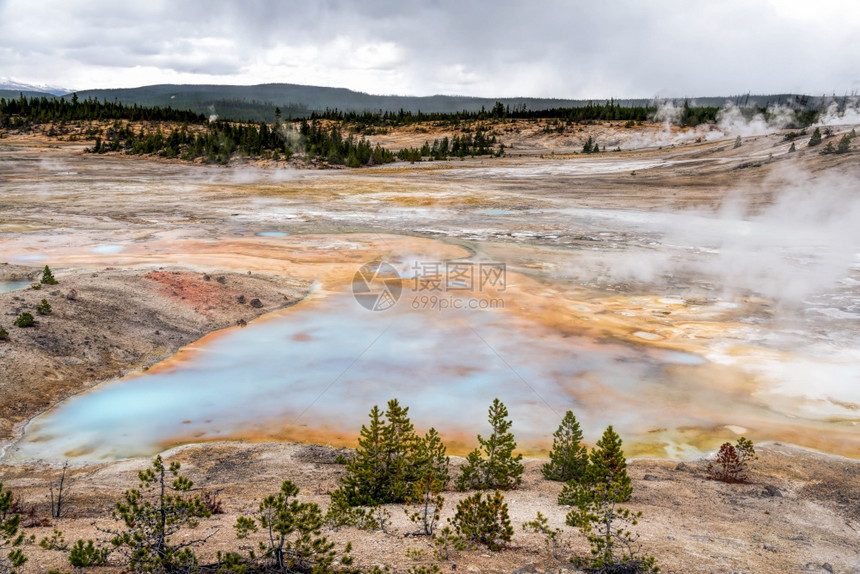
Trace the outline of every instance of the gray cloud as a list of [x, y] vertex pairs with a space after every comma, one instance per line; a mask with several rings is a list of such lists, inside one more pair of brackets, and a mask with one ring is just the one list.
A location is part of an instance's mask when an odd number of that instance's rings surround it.
[[0, 1], [0, 75], [25, 82], [68, 85], [80, 88], [126, 86], [165, 82], [234, 83], [292, 82], [342, 86], [375, 93], [461, 93], [486, 96], [623, 97], [726, 95], [742, 92], [841, 92], [859, 89], [856, 70], [860, 68], [860, 9], [832, 0], [804, 3], [746, 0], [688, 2], [677, 0], [617, 0], [611, 3], [548, 0], [543, 2], [440, 0], [411, 3], [386, 0], [291, 2], [268, 0], [242, 3], [222, 1], [128, 2], [93, 0], [83, 3], [44, 1], [36, 11], [24, 0]]

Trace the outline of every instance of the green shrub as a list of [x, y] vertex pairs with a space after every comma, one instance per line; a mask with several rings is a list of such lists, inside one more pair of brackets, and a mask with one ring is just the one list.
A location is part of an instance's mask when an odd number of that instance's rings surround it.
[[413, 485], [413, 494], [406, 500], [410, 504], [415, 505], [415, 509], [411, 513], [408, 508], [404, 511], [409, 519], [419, 527], [418, 535], [432, 536], [440, 518], [441, 510], [444, 504], [444, 498], [440, 494], [443, 487], [441, 482], [428, 472], [425, 476]]
[[48, 301], [44, 297], [36, 308], [36, 311], [41, 315], [46, 315], [52, 313], [52, 308]]
[[0, 327], [0, 340], [7, 340], [9, 339], [9, 335], [8, 331], [4, 328]]
[[93, 540], [88, 540], [85, 542], [79, 539], [70, 550], [69, 559], [70, 565], [80, 571], [86, 568], [106, 565], [110, 549], [106, 548], [99, 548], [95, 546]]
[[338, 556], [333, 543], [320, 533], [323, 525], [323, 515], [318, 505], [314, 503], [301, 503], [295, 498], [299, 491], [298, 487], [290, 481], [284, 481], [280, 491], [263, 499], [255, 516], [238, 518], [235, 526], [238, 538], [244, 539], [261, 529], [263, 533], [263, 540], [259, 541], [259, 557], [252, 552], [250, 556], [251, 561], [262, 561], [266, 567], [283, 572], [330, 572], [336, 560], [342, 565], [350, 565], [352, 561], [350, 556], [351, 546], [348, 542], [342, 555]]
[[546, 517], [542, 513], [538, 511], [535, 520], [524, 523], [522, 527], [524, 531], [531, 531], [544, 536], [544, 539], [547, 550], [553, 558], [560, 559], [562, 529], [551, 528]]
[[35, 325], [35, 320], [32, 314], [28, 312], [23, 312], [15, 319], [14, 323], [17, 327], [22, 328], [29, 327]]
[[480, 544], [493, 551], [500, 550], [505, 542], [510, 542], [513, 534], [513, 528], [510, 522], [507, 505], [502, 494], [498, 490], [492, 495], [488, 495], [485, 500], [482, 493], [477, 493], [464, 499], [458, 504], [456, 513], [451, 522], [458, 536], [468, 543]]
[[590, 455], [589, 465], [583, 478], [578, 481], [569, 481], [559, 497], [559, 503], [573, 506], [566, 518], [567, 524], [578, 528], [586, 537], [590, 546], [590, 556], [574, 558], [574, 563], [587, 570], [599, 572], [650, 573], [659, 571], [653, 557], [640, 555], [639, 535], [629, 529], [637, 524], [643, 514], [619, 506], [632, 496], [632, 485], [626, 470], [626, 463], [621, 450], [621, 440], [610, 425]]

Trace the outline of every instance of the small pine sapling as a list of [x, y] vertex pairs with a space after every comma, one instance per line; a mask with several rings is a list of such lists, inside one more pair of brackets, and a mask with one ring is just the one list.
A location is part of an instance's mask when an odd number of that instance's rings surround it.
[[52, 308], [48, 301], [44, 297], [36, 308], [37, 313], [41, 315], [46, 315], [52, 313]]
[[54, 276], [48, 265], [45, 265], [41, 279], [41, 284], [54, 285], [58, 284], [58, 282]]
[[730, 483], [743, 483], [748, 481], [749, 464], [756, 459], [756, 453], [752, 442], [744, 437], [740, 437], [735, 445], [727, 442], [722, 444], [714, 460], [708, 464], [707, 471], [709, 479]]
[[510, 521], [507, 505], [502, 494], [497, 490], [492, 496], [488, 493], [485, 500], [482, 493], [477, 493], [464, 499], [458, 504], [456, 513], [451, 522], [458, 536], [467, 542], [473, 544], [480, 544], [493, 551], [501, 550], [505, 542], [510, 542], [513, 534], [513, 528]]
[[496, 489], [507, 490], [515, 488], [521, 484], [523, 469], [522, 454], [513, 455], [516, 445], [515, 437], [510, 431], [512, 423], [508, 418], [508, 410], [497, 397], [489, 408], [489, 422], [492, 429], [491, 435], [485, 440], [480, 434], [477, 438], [481, 446], [468, 454], [466, 463], [461, 469], [461, 474], [455, 483], [460, 491], [472, 489]]

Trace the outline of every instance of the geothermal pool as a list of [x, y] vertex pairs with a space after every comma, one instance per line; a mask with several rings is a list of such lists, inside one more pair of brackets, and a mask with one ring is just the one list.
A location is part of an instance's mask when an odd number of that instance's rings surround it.
[[[232, 329], [184, 349], [179, 356], [144, 373], [113, 382], [69, 400], [32, 422], [15, 451], [14, 458], [105, 460], [152, 453], [178, 442], [238, 438], [304, 440], [333, 438], [350, 444], [372, 406], [396, 397], [410, 408], [414, 423], [421, 429], [437, 426], [455, 449], [470, 444], [475, 433], [484, 431], [487, 405], [497, 396], [509, 406], [516, 433], [526, 449], [536, 451], [545, 445], [566, 410], [576, 410], [589, 436], [596, 438], [610, 421], [628, 433], [641, 432], [662, 409], [651, 398], [667, 385], [684, 384], [684, 377], [672, 372], [682, 365], [689, 369], [706, 362], [692, 354], [631, 347], [563, 336], [537, 324], [497, 311], [414, 311], [408, 303], [385, 312], [371, 312], [358, 305], [350, 292], [315, 298], [239, 329]], [[602, 412], [584, 404], [597, 389], [608, 398], [614, 394], [636, 411], [625, 414]], [[693, 426], [703, 422], [694, 416], [684, 416], [676, 423]]]

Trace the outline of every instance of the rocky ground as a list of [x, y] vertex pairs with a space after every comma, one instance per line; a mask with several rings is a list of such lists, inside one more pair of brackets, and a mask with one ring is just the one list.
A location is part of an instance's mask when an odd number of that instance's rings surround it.
[[[645, 514], [637, 528], [644, 553], [654, 554], [663, 572], [765, 573], [808, 572], [852, 573], [860, 571], [860, 548], [857, 543], [860, 526], [860, 463], [774, 443], [760, 448], [750, 483], [732, 485], [706, 479], [706, 463], [636, 460], [629, 464], [635, 492], [628, 506]], [[515, 534], [509, 547], [497, 553], [478, 548], [460, 553], [447, 562], [434, 559], [432, 543], [426, 538], [407, 536], [415, 530], [400, 505], [388, 505], [392, 525], [384, 531], [363, 531], [351, 528], [323, 532], [340, 546], [352, 541], [357, 566], [365, 569], [382, 563], [399, 572], [437, 562], [443, 571], [492, 572], [542, 572], [575, 571], [566, 558], [587, 552], [586, 540], [574, 529], [563, 525], [567, 508], [555, 504], [561, 484], [543, 480], [539, 470], [543, 460], [527, 460], [523, 487], [505, 494]], [[252, 514], [262, 497], [277, 491], [286, 478], [300, 486], [300, 500], [313, 501], [325, 508], [344, 471], [334, 460], [341, 451], [316, 445], [211, 443], [181, 447], [165, 453], [166, 460], [181, 462], [183, 471], [201, 489], [218, 494], [225, 512], [203, 521], [197, 529], [181, 536], [214, 535], [199, 552], [203, 562], [214, 561], [216, 551], [246, 551], [252, 547], [248, 540], [237, 540], [233, 528], [237, 516]], [[27, 531], [39, 540], [59, 528], [68, 542], [80, 538], [106, 538], [98, 530], [118, 527], [108, 514], [125, 489], [137, 487], [136, 472], [150, 464], [145, 458], [121, 462], [69, 469], [65, 517], [50, 519], [49, 483], [58, 481], [60, 468], [29, 465], [0, 468], [4, 485], [20, 495], [26, 510], [32, 509]], [[540, 536], [522, 531], [522, 524], [535, 518], [538, 511], [547, 516], [552, 526], [564, 529], [561, 559], [552, 558]], [[31, 560], [24, 571], [37, 572], [64, 567], [64, 554], [30, 545], [27, 550]], [[442, 522], [451, 516], [462, 493], [446, 492]], [[463, 461], [459, 458], [451, 462], [455, 468]]]
[[[0, 294], [0, 324], [9, 334], [8, 339], [0, 342], [0, 444], [12, 438], [21, 424], [58, 401], [104, 380], [149, 367], [209, 332], [247, 322], [263, 314], [294, 304], [308, 294], [308, 282], [264, 274], [206, 273], [168, 268], [129, 271], [109, 268], [96, 271], [53, 269], [58, 284]], [[38, 284], [43, 269], [4, 264], [0, 268], [0, 280], [29, 280]], [[21, 312], [30, 312], [37, 320], [33, 327], [20, 328], [12, 325]], [[50, 303], [51, 313], [39, 315], [35, 309], [43, 298]]]

